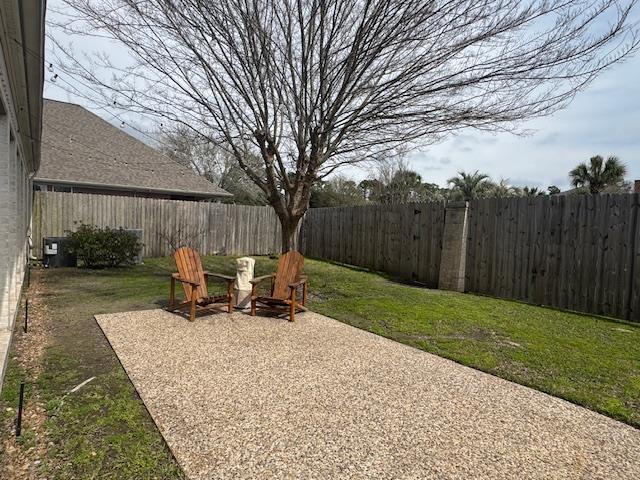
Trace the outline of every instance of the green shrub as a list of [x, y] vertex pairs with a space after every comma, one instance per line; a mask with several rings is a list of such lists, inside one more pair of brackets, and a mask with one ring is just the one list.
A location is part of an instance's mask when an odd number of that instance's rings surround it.
[[113, 229], [107, 227], [103, 228], [93, 225], [81, 224], [77, 230], [69, 234], [70, 239], [69, 251], [77, 256], [84, 267], [91, 268], [111, 267], [132, 264], [143, 246], [134, 234], [121, 228]]

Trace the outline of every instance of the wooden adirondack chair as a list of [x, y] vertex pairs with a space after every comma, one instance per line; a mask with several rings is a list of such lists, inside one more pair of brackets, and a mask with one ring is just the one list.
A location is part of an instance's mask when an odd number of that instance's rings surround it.
[[[280, 256], [276, 273], [255, 278], [251, 281], [252, 285], [251, 306], [251, 315], [255, 316], [258, 303], [262, 309], [284, 312], [288, 311], [290, 321], [294, 322], [296, 310], [301, 311], [306, 311], [307, 283], [307, 279], [303, 274], [304, 257], [298, 251], [291, 251]], [[271, 285], [270, 296], [259, 296], [257, 293], [257, 286], [266, 279], [271, 279]], [[300, 305], [297, 300], [297, 289], [302, 286], [302, 301]]]
[[[189, 310], [189, 321], [195, 321], [195, 312], [221, 308], [226, 308], [230, 314], [233, 309], [232, 303], [233, 301], [232, 288], [235, 278], [230, 276], [212, 273], [203, 270], [199, 254], [194, 250], [188, 247], [180, 247], [174, 254], [174, 258], [178, 272], [171, 275], [171, 282], [169, 303], [167, 311]], [[227, 293], [220, 295], [209, 295], [208, 288], [208, 278], [211, 278], [227, 282]], [[178, 302], [175, 297], [175, 287], [176, 281], [181, 282], [185, 296], [185, 301]]]

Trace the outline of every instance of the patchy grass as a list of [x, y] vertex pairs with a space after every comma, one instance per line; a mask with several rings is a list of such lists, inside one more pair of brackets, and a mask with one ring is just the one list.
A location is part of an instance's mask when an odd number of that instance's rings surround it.
[[[6, 460], [2, 455], [13, 455], [12, 464], [28, 466], [10, 478], [45, 478], [68, 479], [92, 478], [143, 479], [180, 479], [184, 476], [113, 352], [93, 318], [94, 313], [156, 307], [166, 276], [159, 269], [142, 267], [97, 271], [66, 269], [41, 271], [34, 274], [31, 281], [40, 283], [40, 299], [45, 307], [42, 312], [47, 346], [42, 354], [37, 378], [33, 379], [25, 396], [28, 403], [38, 401], [44, 408], [45, 417], [40, 438], [27, 439], [34, 436], [31, 426], [26, 430], [27, 436], [15, 445], [21, 450], [0, 451], [0, 463]], [[12, 356], [3, 387], [1, 406], [5, 412], [4, 426], [9, 425], [16, 413], [6, 410], [17, 403], [17, 387], [26, 374], [15, 351], [24, 339], [37, 332], [35, 325], [26, 336], [16, 327]], [[70, 393], [72, 388], [91, 377], [96, 378], [76, 392]]]
[[[307, 260], [306, 270], [310, 280], [310, 306], [316, 311], [352, 325], [569, 400], [640, 427], [640, 330], [638, 326], [597, 317], [566, 312], [484, 297], [432, 290], [400, 284], [385, 276], [324, 262]], [[93, 318], [93, 314], [160, 307], [165, 304], [168, 292], [168, 275], [173, 268], [171, 259], [150, 259], [143, 266], [106, 270], [57, 269], [42, 272], [33, 279], [42, 283], [42, 299], [48, 313], [46, 321], [48, 345], [43, 355], [40, 374], [31, 389], [44, 405], [46, 412], [45, 429], [49, 445], [38, 471], [48, 478], [182, 478], [180, 470]], [[17, 399], [17, 383], [22, 374], [18, 364], [12, 359], [3, 390], [3, 411]], [[203, 261], [209, 270], [233, 274], [234, 263], [232, 257], [205, 257]], [[268, 273], [275, 267], [275, 260], [257, 257], [256, 275]], [[91, 376], [97, 378], [75, 393], [69, 394], [69, 390]], [[25, 438], [24, 449], [33, 441]]]

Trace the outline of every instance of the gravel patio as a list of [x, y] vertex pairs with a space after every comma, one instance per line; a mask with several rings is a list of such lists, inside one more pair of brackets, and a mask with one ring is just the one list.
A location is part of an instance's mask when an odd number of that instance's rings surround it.
[[296, 324], [270, 317], [251, 317], [243, 313], [219, 314], [199, 318], [192, 323], [160, 309], [95, 316], [184, 472], [192, 479], [245, 478], [585, 478], [628, 479], [640, 478], [640, 431], [592, 411], [310, 312], [300, 315]]

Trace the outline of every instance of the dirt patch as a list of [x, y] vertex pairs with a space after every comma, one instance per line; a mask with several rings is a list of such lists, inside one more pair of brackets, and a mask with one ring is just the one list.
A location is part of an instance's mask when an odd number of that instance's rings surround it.
[[[16, 439], [14, 433], [15, 406], [8, 406], [4, 422], [4, 431], [9, 433], [3, 440], [3, 460], [0, 466], [0, 478], [9, 478], [17, 480], [38, 479], [38, 469], [47, 447], [47, 441], [44, 426], [47, 416], [36, 389], [29, 388], [37, 379], [42, 369], [42, 357], [48, 342], [46, 319], [48, 318], [47, 310], [43, 300], [45, 294], [40, 271], [34, 268], [31, 273], [31, 283], [24, 296], [16, 324], [10, 354], [10, 368], [15, 368], [22, 372], [27, 394], [25, 398], [22, 423], [22, 436]], [[29, 298], [27, 334], [23, 329], [23, 323], [26, 298]]]

